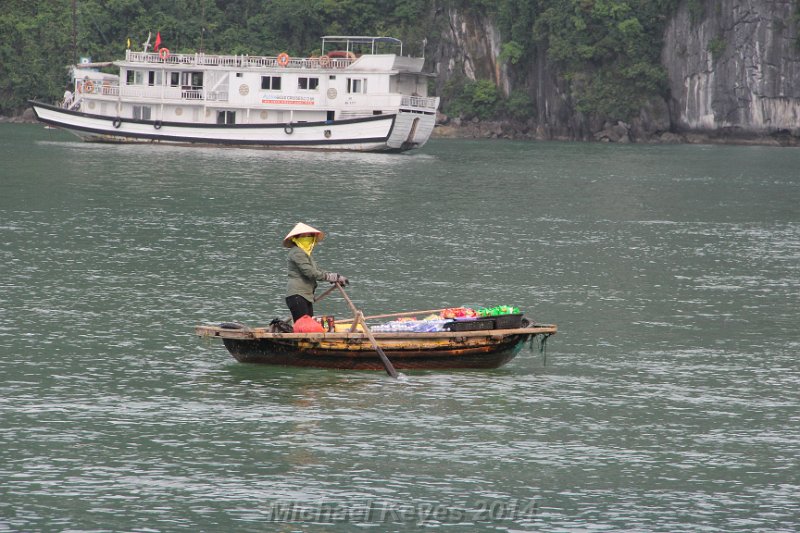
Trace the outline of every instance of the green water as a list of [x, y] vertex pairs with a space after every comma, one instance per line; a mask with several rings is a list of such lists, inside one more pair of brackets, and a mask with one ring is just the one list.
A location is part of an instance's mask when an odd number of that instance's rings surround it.
[[[92, 145], [37, 126], [0, 125], [0, 531], [403, 531], [429, 527], [449, 531], [796, 531], [800, 526], [800, 335], [800, 150], [759, 147], [653, 146], [434, 140], [421, 151], [407, 155], [286, 153], [252, 150]], [[205, 343], [192, 335], [195, 323], [235, 319], [255, 326], [284, 315], [285, 253], [279, 241], [298, 220], [326, 230], [330, 236], [313, 252], [321, 265], [351, 278], [350, 297], [369, 314], [460, 305], [516, 305], [537, 321], [557, 323], [561, 332], [549, 341], [547, 358], [527, 348], [507, 366], [494, 371], [410, 372], [398, 383], [379, 372], [343, 372], [237, 364], [217, 342]], [[347, 316], [347, 305], [333, 295], [316, 308], [319, 313]]]

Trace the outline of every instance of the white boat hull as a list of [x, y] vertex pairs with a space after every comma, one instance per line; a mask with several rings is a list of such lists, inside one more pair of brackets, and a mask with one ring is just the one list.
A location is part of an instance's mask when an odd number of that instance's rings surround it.
[[68, 110], [37, 102], [30, 102], [39, 121], [68, 130], [82, 139], [91, 142], [132, 143], [159, 143], [217, 145], [288, 149], [371, 151], [403, 151], [422, 146], [430, 136], [435, 123], [435, 114], [402, 109], [397, 113], [334, 121], [287, 124], [244, 124], [222, 125], [123, 119]]

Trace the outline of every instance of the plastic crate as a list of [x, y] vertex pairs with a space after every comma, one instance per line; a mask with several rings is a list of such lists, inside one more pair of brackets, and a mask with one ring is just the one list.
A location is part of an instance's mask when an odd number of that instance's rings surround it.
[[495, 317], [483, 318], [472, 320], [458, 320], [444, 324], [444, 328], [450, 331], [467, 331], [488, 330], [495, 329]]
[[491, 317], [495, 322], [495, 329], [517, 329], [522, 327], [522, 322], [523, 314], [522, 313], [516, 314], [499, 315]]

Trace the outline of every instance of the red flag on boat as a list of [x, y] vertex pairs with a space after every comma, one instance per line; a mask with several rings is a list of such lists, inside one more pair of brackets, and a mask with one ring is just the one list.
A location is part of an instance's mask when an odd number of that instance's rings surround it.
[[155, 51], [157, 51], [160, 49], [161, 43], [160, 30], [157, 34], [154, 47]]

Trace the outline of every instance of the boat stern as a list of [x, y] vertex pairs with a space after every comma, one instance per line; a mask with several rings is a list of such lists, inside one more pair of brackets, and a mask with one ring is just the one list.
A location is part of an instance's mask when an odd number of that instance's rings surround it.
[[404, 151], [424, 146], [432, 134], [435, 125], [436, 113], [439, 103], [439, 97], [425, 97], [405, 96], [402, 100], [402, 105], [398, 111], [393, 129], [387, 141], [387, 147], [393, 150]]

